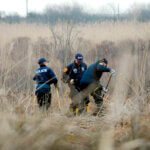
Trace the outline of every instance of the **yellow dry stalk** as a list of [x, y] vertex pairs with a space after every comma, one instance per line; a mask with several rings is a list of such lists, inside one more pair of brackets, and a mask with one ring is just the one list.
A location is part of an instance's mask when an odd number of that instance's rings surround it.
[[76, 107], [76, 116], [78, 116], [78, 107]]
[[87, 104], [86, 108], [86, 112], [89, 112], [89, 106]]

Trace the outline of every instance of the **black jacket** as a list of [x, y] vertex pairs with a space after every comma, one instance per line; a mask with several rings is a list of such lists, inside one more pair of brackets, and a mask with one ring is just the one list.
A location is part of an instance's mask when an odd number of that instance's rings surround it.
[[74, 78], [75, 86], [78, 85], [79, 85], [81, 79], [83, 74], [87, 69], [87, 65], [84, 63], [83, 63], [79, 65], [74, 62], [72, 63], [65, 67], [67, 68], [64, 69], [63, 76], [63, 81], [69, 83], [69, 82], [72, 78], [73, 80]]

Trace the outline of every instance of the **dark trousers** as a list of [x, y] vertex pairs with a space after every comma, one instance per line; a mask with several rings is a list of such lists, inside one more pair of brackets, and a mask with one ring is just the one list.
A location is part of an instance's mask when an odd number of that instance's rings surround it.
[[37, 93], [37, 101], [40, 109], [41, 108], [45, 108], [47, 111], [49, 107], [50, 107], [51, 103], [51, 93], [50, 92], [44, 93], [41, 92]]
[[97, 115], [97, 113], [101, 113], [103, 110], [103, 104], [102, 91], [102, 86], [98, 86], [91, 94], [91, 95], [94, 99], [95, 103], [97, 106], [97, 110], [95, 111], [95, 115]]

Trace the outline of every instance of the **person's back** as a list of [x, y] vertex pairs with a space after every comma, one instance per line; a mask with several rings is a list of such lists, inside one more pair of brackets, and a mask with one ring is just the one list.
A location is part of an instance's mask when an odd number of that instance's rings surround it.
[[97, 76], [96, 78], [96, 63], [95, 63], [91, 65], [90, 65], [86, 71], [84, 73], [80, 81], [81, 85], [83, 83], [88, 84], [92, 83], [95, 79], [96, 81]]
[[82, 89], [86, 88], [89, 84], [99, 81], [99, 80], [101, 77], [104, 71], [105, 72], [109, 72], [112, 70], [106, 66], [108, 65], [104, 65], [108, 63], [104, 61], [107, 61], [104, 59], [101, 60], [100, 60], [90, 65], [86, 71], [84, 73], [81, 80], [80, 79], [80, 83], [81, 89]]
[[37, 82], [36, 93], [38, 92], [42, 92], [45, 93], [45, 92], [50, 90], [50, 86], [52, 83], [57, 84], [57, 79], [52, 69], [44, 65], [41, 65], [40, 68], [39, 67], [36, 71], [36, 73], [33, 79]]
[[39, 67], [36, 71], [36, 77], [35, 75], [36, 81], [37, 81], [39, 85], [40, 84], [44, 83], [49, 84], [48, 82], [51, 77], [50, 78], [50, 74], [49, 71], [50, 73], [52, 69], [44, 65], [41, 65], [40, 68]]

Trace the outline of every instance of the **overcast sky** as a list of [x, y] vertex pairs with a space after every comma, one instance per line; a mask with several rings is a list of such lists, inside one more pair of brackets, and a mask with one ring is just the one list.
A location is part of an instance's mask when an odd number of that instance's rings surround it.
[[[115, 5], [119, 4], [120, 9], [121, 11], [125, 11], [128, 8], [134, 3], [150, 3], [150, 0], [28, 0], [29, 6], [29, 12], [31, 11], [42, 12], [47, 5], [51, 5], [49, 6], [56, 5], [61, 5], [63, 4], [68, 5], [79, 4], [84, 7], [85, 10], [93, 12], [97, 12], [102, 8], [108, 7], [108, 4], [114, 3]], [[8, 13], [12, 13], [16, 12], [17, 13], [24, 16], [26, 13], [26, 0], [0, 0], [0, 11], [5, 11], [8, 15]]]

